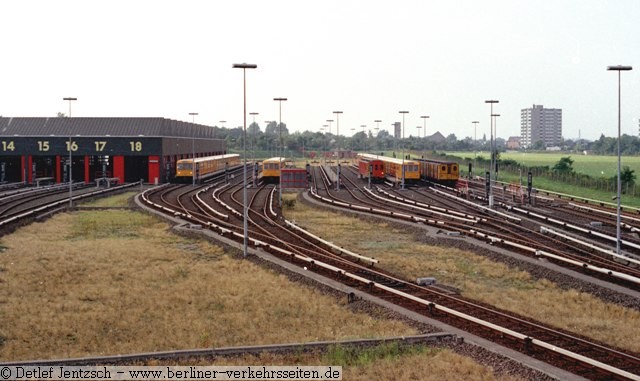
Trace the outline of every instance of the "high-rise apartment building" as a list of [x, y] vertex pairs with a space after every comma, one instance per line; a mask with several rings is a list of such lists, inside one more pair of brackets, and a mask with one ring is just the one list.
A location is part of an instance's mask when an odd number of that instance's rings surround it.
[[394, 125], [394, 136], [396, 139], [400, 139], [402, 138], [402, 134], [401, 123], [399, 122], [395, 122]]
[[529, 148], [539, 141], [543, 141], [547, 147], [558, 146], [562, 143], [562, 109], [546, 109], [541, 105], [532, 105], [534, 107], [521, 110], [521, 136], [520, 143], [523, 148]]

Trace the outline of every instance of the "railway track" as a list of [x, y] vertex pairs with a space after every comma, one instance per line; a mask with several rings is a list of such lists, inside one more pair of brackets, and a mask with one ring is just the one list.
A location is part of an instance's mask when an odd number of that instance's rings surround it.
[[150, 362], [191, 360], [200, 358], [211, 359], [228, 356], [240, 356], [250, 354], [258, 356], [265, 353], [284, 354], [319, 350], [325, 351], [333, 347], [340, 346], [352, 348], [365, 348], [378, 345], [395, 343], [401, 346], [426, 345], [435, 345], [455, 339], [453, 335], [446, 333], [436, 333], [424, 335], [386, 338], [313, 342], [267, 345], [212, 348], [192, 349], [172, 351], [152, 352], [130, 354], [110, 356], [100, 356], [65, 359], [52, 359], [28, 361], [0, 362], [0, 366], [19, 366], [23, 367], [36, 366], [80, 366], [145, 364]]
[[[465, 330], [588, 378], [609, 379], [640, 379], [640, 358], [635, 354], [612, 348], [568, 332], [563, 332], [540, 323], [436, 290], [419, 286], [394, 276], [374, 266], [375, 262], [348, 256], [343, 253], [335, 253], [335, 248], [326, 249], [323, 242], [309, 233], [304, 234], [304, 239], [291, 232], [291, 223], [284, 220], [273, 206], [274, 195], [273, 188], [262, 187], [253, 192], [250, 204], [251, 227], [250, 244], [306, 269], [337, 280], [352, 287], [379, 297], [406, 308]], [[176, 215], [214, 230], [218, 229], [211, 220], [203, 220], [183, 203], [180, 210], [175, 210], [176, 203], [155, 206], [172, 215]], [[237, 212], [242, 203], [237, 196], [238, 188], [232, 185], [227, 187], [221, 199], [228, 199], [236, 204], [230, 207]], [[323, 174], [313, 174], [317, 181], [313, 186], [316, 191], [330, 193], [330, 184]], [[242, 236], [236, 228], [228, 236], [240, 242]], [[241, 218], [229, 217], [229, 223], [237, 225]], [[217, 201], [212, 207], [223, 208]]]
[[[57, 185], [57, 186], [38, 188], [25, 188], [5, 194], [0, 195], [0, 234], [12, 231], [12, 229], [25, 221], [45, 215], [66, 208], [69, 202], [68, 191], [68, 185]], [[98, 189], [92, 186], [80, 185], [74, 186], [73, 200], [75, 201], [92, 197], [96, 197], [121, 191], [139, 185], [135, 183], [131, 183], [104, 189]]]
[[[320, 200], [344, 207], [436, 226], [498, 245], [534, 258], [544, 257], [550, 261], [589, 275], [636, 291], [640, 290], [640, 270], [632, 259], [624, 261], [614, 257], [608, 252], [599, 251], [588, 245], [579, 245], [565, 236], [550, 234], [551, 230], [542, 225], [509, 213], [501, 212], [457, 197], [454, 190], [446, 191], [435, 189], [425, 191], [410, 187], [404, 191], [382, 185], [375, 185], [376, 192], [383, 195], [376, 198], [375, 203], [362, 198], [354, 191], [344, 184], [350, 183], [354, 189], [367, 193], [366, 188], [357, 188], [354, 171], [348, 177], [348, 171], [343, 171], [343, 186], [348, 192], [334, 192], [331, 186], [317, 186], [315, 194]], [[326, 183], [328, 176], [318, 175], [317, 179]], [[450, 205], [447, 209], [433, 205], [434, 199], [438, 205]], [[444, 212], [445, 216], [439, 215], [433, 210], [438, 208]], [[506, 211], [511, 211], [511, 207], [505, 205]], [[465, 220], [461, 220], [459, 216], [464, 216]]]

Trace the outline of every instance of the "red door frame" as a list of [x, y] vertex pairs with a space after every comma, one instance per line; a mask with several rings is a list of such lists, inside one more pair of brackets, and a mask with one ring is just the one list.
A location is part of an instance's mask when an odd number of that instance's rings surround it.
[[124, 183], [125, 179], [124, 158], [124, 156], [114, 156], [113, 161], [113, 176], [114, 178], [118, 178], [118, 182], [120, 183]]
[[160, 176], [160, 156], [149, 156], [148, 159], [148, 182], [151, 183], [155, 183], [156, 179], [159, 183], [161, 181]]

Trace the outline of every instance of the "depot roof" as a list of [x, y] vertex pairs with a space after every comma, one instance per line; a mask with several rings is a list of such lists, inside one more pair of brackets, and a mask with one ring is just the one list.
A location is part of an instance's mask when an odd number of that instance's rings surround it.
[[0, 117], [0, 136], [68, 136], [72, 135], [89, 136], [131, 136], [176, 137], [215, 138], [214, 127], [203, 125], [156, 117], [72, 117]]

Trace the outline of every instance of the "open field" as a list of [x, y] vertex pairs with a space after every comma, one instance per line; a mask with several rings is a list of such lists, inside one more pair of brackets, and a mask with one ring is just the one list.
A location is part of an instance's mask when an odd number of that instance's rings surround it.
[[495, 262], [469, 251], [464, 251], [447, 246], [434, 246], [421, 243], [412, 234], [383, 222], [372, 223], [306, 205], [298, 201], [293, 208], [284, 212], [288, 218], [316, 233], [333, 241], [340, 246], [347, 247], [354, 252], [374, 257], [382, 262], [378, 265], [412, 282], [418, 277], [435, 276], [439, 282], [459, 288], [463, 296], [480, 301], [623, 348], [640, 353], [640, 343], [635, 332], [640, 324], [640, 312], [604, 302], [592, 295], [574, 290], [565, 290], [546, 280], [536, 280], [528, 272], [512, 270], [504, 264]]
[[[616, 190], [610, 191], [594, 189], [577, 185], [569, 184], [538, 176], [533, 178], [533, 187], [537, 189], [542, 189], [560, 193], [568, 194], [589, 199], [597, 200], [609, 203], [611, 208], [615, 213], [615, 199], [612, 197], [616, 195]], [[622, 193], [621, 200], [622, 207], [629, 207], [640, 208], [640, 197], [636, 197]], [[498, 180], [503, 182], [520, 184], [520, 177], [511, 173], [501, 172], [499, 175]], [[522, 183], [526, 185], [526, 176], [523, 176]]]
[[[509, 152], [500, 154], [503, 159], [512, 159], [529, 166], [547, 165], [551, 168], [563, 157], [570, 156], [574, 160], [573, 167], [577, 173], [583, 173], [595, 178], [609, 178], [617, 176], [617, 156], [596, 156], [574, 155], [559, 153], [532, 153]], [[616, 193], [615, 189], [598, 189], [557, 181], [539, 176], [533, 176], [533, 187], [577, 196], [612, 203], [612, 198]], [[640, 182], [640, 157], [632, 156], [622, 156], [622, 166], [629, 166], [638, 178], [636, 182]], [[518, 174], [503, 171], [499, 173], [498, 180], [518, 184], [521, 180]], [[622, 205], [640, 208], [640, 198], [629, 195], [623, 193], [621, 199]], [[449, 155], [454, 155], [463, 158], [473, 158], [473, 152], [448, 152]], [[474, 168], [474, 173], [481, 173], [489, 168]], [[490, 157], [488, 152], [478, 152], [478, 156]], [[526, 173], [522, 173], [522, 182], [526, 184]]]
[[170, 233], [167, 224], [145, 214], [128, 211], [110, 210], [80, 212], [56, 215], [47, 222], [29, 225], [2, 239], [0, 258], [0, 356], [3, 360], [65, 357], [205, 347], [307, 341], [417, 334], [416, 330], [399, 321], [375, 319], [364, 313], [354, 313], [338, 301], [315, 290], [294, 284], [285, 277], [225, 254], [219, 247], [203, 242], [183, 238]]
[[[595, 178], [601, 177], [610, 178], [617, 175], [617, 156], [582, 155], [577, 153], [539, 152], [504, 152], [499, 154], [502, 159], [512, 159], [526, 166], [548, 166], [551, 168], [563, 157], [570, 157], [574, 160], [573, 167], [576, 173], [583, 173]], [[627, 166], [635, 171], [636, 175], [640, 177], [640, 156], [621, 156], [621, 167]], [[461, 157], [462, 158], [474, 158], [474, 152], [447, 152], [447, 154]], [[489, 152], [478, 152], [477, 155], [482, 156], [487, 160], [491, 157]]]
[[[416, 329], [396, 320], [377, 318], [353, 309], [345, 301], [290, 281], [285, 277], [228, 254], [215, 245], [174, 235], [166, 223], [142, 213], [123, 210], [83, 211], [57, 215], [45, 222], [26, 226], [0, 240], [0, 360], [23, 360], [194, 348], [406, 335], [417, 334]], [[382, 346], [367, 350], [351, 351], [338, 348], [327, 353], [301, 353], [286, 356], [266, 355], [216, 359], [214, 365], [342, 365], [348, 380], [428, 379], [437, 380], [472, 379], [514, 381], [520, 378], [494, 374], [492, 369], [445, 349], [419, 347], [408, 350]], [[100, 199], [86, 205], [118, 207], [127, 206], [131, 192], [106, 199]]]

